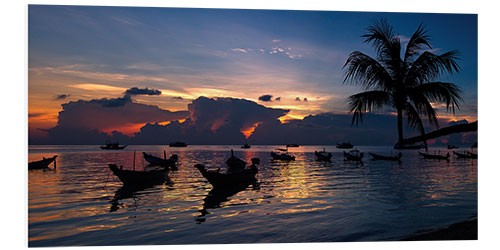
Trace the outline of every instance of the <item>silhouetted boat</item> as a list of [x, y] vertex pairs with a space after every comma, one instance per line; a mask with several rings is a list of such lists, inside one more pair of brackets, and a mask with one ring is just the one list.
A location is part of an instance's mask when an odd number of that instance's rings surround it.
[[239, 171], [235, 171], [223, 173], [219, 172], [219, 168], [217, 171], [207, 170], [204, 165], [200, 164], [196, 164], [195, 166], [200, 172], [204, 178], [206, 178], [209, 183], [215, 188], [233, 187], [242, 184], [247, 184], [256, 181], [255, 176], [258, 171], [257, 166], [261, 161], [257, 158], [252, 158], [252, 164], [247, 168], [243, 169]]
[[449, 149], [457, 149], [458, 147], [458, 146], [450, 144], [446, 147]]
[[413, 145], [407, 145], [396, 143], [394, 147], [394, 149], [401, 149], [399, 150], [408, 149], [418, 149], [425, 148], [425, 145], [421, 144]]
[[53, 161], [54, 163], [54, 170], [56, 167], [56, 161], [57, 155], [52, 156], [54, 157], [48, 158], [43, 157], [43, 159], [38, 161], [35, 161], [28, 163], [28, 168], [29, 170], [38, 169], [47, 169], [49, 164], [50, 165]]
[[144, 186], [158, 184], [162, 184], [166, 181], [167, 177], [168, 170], [167, 168], [151, 170], [147, 171], [124, 170], [121, 165], [119, 169], [116, 164], [109, 164], [110, 169], [125, 185]]
[[299, 147], [299, 145], [297, 144], [287, 144], [286, 147]]
[[166, 154], [164, 150], [164, 158], [157, 157], [143, 152], [143, 155], [144, 159], [152, 165], [155, 166], [170, 167], [171, 169], [172, 170], [177, 169], [176, 164], [178, 160], [178, 156], [175, 154], [171, 155], [171, 157], [167, 159], [166, 158]]
[[356, 149], [355, 149], [348, 152], [343, 151], [344, 156], [344, 160], [351, 161], [362, 161], [362, 159], [364, 154], [358, 150]]
[[[273, 151], [272, 150], [271, 155], [273, 159], [274, 160], [293, 161], [295, 160], [295, 156], [289, 154], [287, 149], [276, 149], [277, 151]], [[281, 152], [276, 152], [279, 151], [281, 151]]]
[[331, 153], [327, 153], [324, 148], [323, 151], [315, 151], [316, 161], [320, 161], [331, 162], [332, 153], [331, 155]]
[[234, 171], [239, 171], [244, 169], [247, 163], [234, 155], [234, 152], [231, 148], [231, 156], [226, 160], [226, 164], [228, 168], [229, 172]]
[[174, 142], [172, 143], [173, 142], [169, 143], [169, 147], [187, 147], [187, 144], [183, 142]]
[[251, 147], [248, 143], [246, 143], [242, 146], [241, 147], [241, 148], [246, 149], [252, 148]]
[[108, 150], [121, 150], [123, 149], [128, 146], [126, 145], [120, 146], [118, 142], [115, 142], [113, 143], [109, 141], [106, 141], [106, 145], [100, 147], [101, 149]]
[[402, 158], [402, 154], [401, 151], [398, 155], [394, 156], [386, 156], [373, 153], [370, 153], [369, 151], [369, 153], [375, 161], [376, 160], [385, 160], [400, 161], [400, 159]]
[[352, 144], [348, 142], [349, 143], [337, 143], [336, 148], [343, 149], [348, 149], [353, 148], [353, 145]]
[[426, 159], [430, 159], [445, 160], [449, 160], [450, 155], [449, 152], [445, 155], [443, 156], [444, 155], [435, 154], [431, 154], [419, 152], [420, 156], [421, 155]]
[[458, 157], [456, 158], [469, 159], [477, 159], [477, 157], [478, 157], [476, 153], [468, 152], [469, 151], [464, 151], [464, 153], [457, 152], [453, 151], [453, 153]]

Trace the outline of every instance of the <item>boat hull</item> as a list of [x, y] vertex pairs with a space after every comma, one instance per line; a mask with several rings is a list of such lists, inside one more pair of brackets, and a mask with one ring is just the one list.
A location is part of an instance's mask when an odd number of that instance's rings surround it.
[[295, 156], [290, 155], [286, 154], [279, 154], [272, 152], [271, 151], [271, 155], [274, 161], [275, 160], [290, 161], [294, 161], [295, 160]]
[[46, 169], [50, 168], [48, 166], [53, 162], [55, 162], [57, 155], [54, 156], [50, 158], [46, 159], [44, 159], [39, 161], [35, 161], [28, 163], [28, 168], [29, 170], [40, 169]]
[[446, 156], [440, 155], [435, 155], [423, 153], [419, 152], [420, 155], [423, 156], [424, 159], [428, 159], [443, 160], [449, 160], [449, 152]]
[[176, 155], [172, 155], [169, 159], [163, 159], [152, 155], [146, 154], [148, 153], [143, 152], [143, 155], [144, 159], [152, 165], [155, 166], [160, 166], [167, 167], [176, 168], [177, 157]]
[[110, 170], [122, 181], [124, 185], [145, 186], [149, 185], [162, 184], [167, 180], [167, 176], [168, 170], [166, 169], [160, 170], [144, 171], [124, 170], [119, 168], [114, 164], [109, 164]]
[[387, 160], [396, 161], [400, 161], [401, 157], [402, 156], [388, 156], [380, 155], [372, 153], [368, 153], [373, 157], [374, 160]]
[[255, 177], [257, 172], [258, 172], [256, 168], [254, 169], [247, 169], [242, 171], [238, 173], [220, 173], [216, 171], [207, 171], [203, 165], [197, 164], [195, 167], [199, 170], [203, 177], [215, 188], [233, 187], [240, 185], [248, 185], [249, 183], [253, 183], [257, 181]]
[[319, 152], [315, 152], [316, 160], [316, 161], [320, 161], [331, 162], [331, 160], [332, 154], [330, 153], [328, 154]]
[[363, 155], [363, 153], [360, 153], [358, 157], [358, 155], [354, 155], [350, 153], [344, 151], [343, 154], [344, 152], [344, 160], [351, 161], [362, 161]]

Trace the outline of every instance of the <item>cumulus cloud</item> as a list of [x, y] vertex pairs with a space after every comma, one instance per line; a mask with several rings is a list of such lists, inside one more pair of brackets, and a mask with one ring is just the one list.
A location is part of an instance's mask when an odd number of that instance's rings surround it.
[[275, 101], [281, 101], [281, 97], [277, 97], [276, 96]]
[[67, 94], [58, 94], [60, 95], [56, 95], [54, 98], [54, 100], [63, 100], [69, 97], [71, 95]]
[[183, 100], [185, 99], [179, 96], [175, 97], [172, 97], [172, 99], [177, 100]]
[[267, 94], [265, 95], [263, 95], [258, 98], [258, 100], [265, 102], [270, 102], [272, 101], [272, 97], [274, 96]]
[[247, 50], [239, 48], [234, 48], [232, 49], [231, 50], [231, 51], [245, 53], [247, 53]]
[[280, 40], [276, 39], [271, 41], [274, 43], [276, 43], [282, 41]]
[[124, 93], [125, 96], [142, 95], [161, 95], [161, 91], [155, 89], [143, 88], [132, 87], [132, 88], [126, 90]]

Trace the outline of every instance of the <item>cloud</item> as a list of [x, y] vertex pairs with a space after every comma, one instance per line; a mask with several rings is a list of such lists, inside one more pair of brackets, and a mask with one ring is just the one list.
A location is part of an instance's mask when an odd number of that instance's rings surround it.
[[258, 98], [258, 100], [265, 102], [270, 102], [272, 101], [272, 97], [274, 96], [267, 94], [265, 95], [263, 95]]
[[56, 95], [54, 98], [54, 100], [63, 100], [70, 96], [69, 94], [58, 94], [60, 95]]
[[276, 39], [271, 41], [274, 43], [276, 43], [282, 41], [280, 40]]
[[281, 101], [281, 97], [277, 97], [276, 96], [275, 101]]
[[295, 101], [299, 101], [300, 102], [301, 101], [300, 97], [296, 97], [295, 100]]
[[128, 95], [161, 95], [161, 91], [155, 89], [143, 88], [132, 87], [132, 88], [126, 90], [124, 94], [127, 96]]
[[303, 101], [306, 102], [309, 100], [306, 98], [304, 98]]
[[179, 96], [175, 96], [177, 97], [172, 97], [172, 99], [177, 100], [184, 100], [184, 98]]
[[239, 48], [234, 48], [232, 49], [231, 50], [231, 51], [245, 53], [247, 53], [247, 50]]

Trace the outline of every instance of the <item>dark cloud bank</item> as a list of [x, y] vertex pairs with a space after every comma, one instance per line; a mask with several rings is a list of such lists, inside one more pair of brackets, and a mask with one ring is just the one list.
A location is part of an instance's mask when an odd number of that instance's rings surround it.
[[[351, 126], [352, 115], [327, 113], [308, 116], [301, 120], [292, 120], [286, 123], [281, 123], [278, 118], [287, 114], [289, 110], [269, 108], [248, 100], [231, 98], [212, 98], [200, 97], [188, 105], [188, 111], [171, 112], [155, 106], [135, 103], [126, 92], [124, 97], [109, 99], [105, 98], [86, 101], [81, 100], [67, 103], [62, 105], [63, 110], [59, 113], [59, 120], [56, 127], [46, 130], [49, 136], [45, 138], [29, 138], [31, 144], [101, 144], [106, 140], [117, 140], [123, 144], [157, 144], [164, 145], [174, 141], [184, 141], [189, 144], [241, 144], [247, 141], [252, 144], [279, 144], [296, 143], [304, 145], [331, 145], [341, 142], [348, 141], [356, 145], [393, 145], [397, 138], [396, 118], [392, 115], [375, 114], [365, 115], [363, 124], [356, 127]], [[128, 124], [138, 124], [147, 123], [133, 136], [127, 136], [115, 131], [110, 135], [99, 131]], [[449, 140], [441, 143], [468, 144], [477, 141], [477, 132], [468, 134], [457, 134], [437, 139], [439, 144], [443, 138]], [[258, 125], [251, 136], [247, 140], [241, 131]], [[415, 131], [405, 131], [407, 136], [416, 135]], [[440, 121], [441, 126], [448, 126], [445, 121]], [[166, 125], [159, 124], [167, 121], [172, 121]], [[184, 120], [181, 124], [178, 120]], [[468, 121], [459, 121], [463, 123]]]

